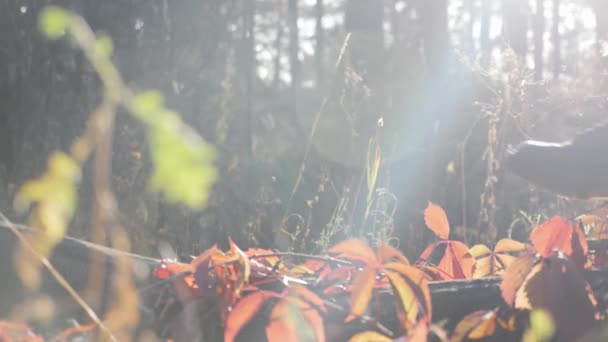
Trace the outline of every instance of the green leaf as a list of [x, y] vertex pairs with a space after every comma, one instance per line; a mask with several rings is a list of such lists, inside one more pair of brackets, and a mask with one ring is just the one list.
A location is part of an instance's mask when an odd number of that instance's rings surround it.
[[62, 9], [58, 7], [54, 6], [46, 6], [42, 11], [39, 18], [39, 27], [43, 34], [44, 34], [49, 38], [54, 40], [62, 37], [65, 33], [68, 27], [70, 17], [69, 13]]
[[181, 202], [192, 208], [201, 208], [206, 204], [212, 186], [218, 176], [217, 171], [213, 164], [216, 157], [215, 149], [206, 143], [194, 132], [180, 121], [176, 113], [169, 111], [164, 111], [161, 117], [150, 128], [150, 139], [152, 159], [155, 165], [153, 174], [150, 180], [150, 187], [152, 191], [162, 192], [170, 202]]
[[554, 335], [555, 331], [555, 326], [551, 314], [544, 310], [540, 309], [534, 309], [530, 314], [530, 319], [531, 329], [537, 337], [541, 340], [548, 340]]
[[149, 124], [153, 124], [153, 120], [158, 113], [163, 110], [163, 102], [164, 102], [162, 94], [157, 91], [151, 90], [149, 91], [143, 92], [137, 95], [131, 100], [130, 107], [131, 111], [140, 119], [145, 122]]
[[96, 41], [94, 47], [94, 55], [103, 58], [109, 58], [112, 56], [114, 47], [112, 39], [109, 36], [105, 35], [101, 35]]

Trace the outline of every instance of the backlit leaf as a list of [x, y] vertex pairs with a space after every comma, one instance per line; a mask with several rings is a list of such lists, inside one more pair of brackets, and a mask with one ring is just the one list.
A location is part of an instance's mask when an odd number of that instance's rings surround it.
[[358, 273], [355, 277], [353, 283], [353, 287], [351, 297], [351, 307], [349, 315], [345, 318], [345, 324], [364, 314], [371, 299], [373, 292], [373, 288], [376, 282], [376, 269], [368, 266]]
[[399, 261], [404, 264], [409, 265], [409, 261], [400, 251], [389, 245], [383, 242], [378, 246], [378, 258], [381, 263], [384, 263], [392, 259], [395, 259]]
[[453, 279], [467, 279], [472, 277], [475, 265], [475, 260], [469, 252], [468, 247], [459, 241], [450, 241], [446, 248], [445, 253], [438, 266], [439, 269]]
[[397, 315], [400, 320], [402, 325], [406, 330], [415, 324], [418, 313], [418, 302], [417, 298], [412, 290], [402, 277], [398, 274], [394, 272], [389, 271], [385, 273], [389, 279], [394, 292], [396, 301]]
[[525, 244], [521, 242], [514, 240], [506, 238], [504, 239], [499, 240], [494, 249], [495, 254], [496, 253], [515, 253], [524, 251], [526, 248]]
[[278, 297], [276, 293], [268, 291], [258, 291], [246, 296], [241, 299], [229, 314], [225, 323], [224, 340], [228, 342], [234, 341], [234, 339], [240, 331], [259, 311], [266, 300]]
[[323, 320], [318, 311], [314, 309], [311, 305], [298, 298], [293, 297], [289, 297], [276, 304], [271, 313], [271, 321], [266, 329], [268, 341], [316, 341], [325, 342], [325, 334]]
[[450, 342], [456, 342], [463, 341], [467, 339], [480, 339], [491, 336], [495, 333], [497, 318], [495, 310], [488, 311], [484, 310], [479, 310], [467, 315], [457, 324], [451, 339]]
[[242, 289], [244, 285], [248, 283], [251, 273], [251, 268], [248, 256], [235, 244], [231, 238], [229, 238], [230, 251], [233, 256], [236, 256], [239, 261], [241, 268], [239, 274], [238, 280], [235, 288], [234, 289], [236, 296], [239, 296]]
[[310, 290], [304, 286], [298, 285], [292, 285], [288, 288], [288, 292], [290, 296], [296, 296], [300, 298], [300, 299], [313, 305], [320, 309], [323, 312], [327, 312], [325, 304], [321, 298], [315, 293]]
[[347, 239], [328, 249], [328, 253], [337, 254], [335, 258], [347, 259], [349, 260], [361, 262], [367, 265], [372, 265], [378, 263], [376, 255], [370, 247], [364, 242], [358, 239]]
[[529, 254], [525, 254], [519, 257], [505, 270], [502, 281], [500, 286], [502, 298], [509, 306], [514, 307], [517, 293], [537, 261], [536, 255], [530, 253]]
[[572, 236], [574, 229], [574, 223], [571, 221], [559, 216], [555, 216], [536, 227], [530, 234], [530, 239], [536, 251], [544, 257], [547, 257], [551, 255], [554, 249], [558, 249], [567, 255], [572, 255]]
[[425, 222], [428, 228], [432, 230], [438, 237], [444, 240], [447, 240], [450, 232], [450, 228], [447, 216], [444, 210], [439, 206], [429, 202], [427, 208], [425, 209], [424, 216]]
[[489, 256], [492, 252], [487, 246], [482, 244], [479, 244], [474, 246], [470, 249], [470, 253], [474, 258], [478, 258], [482, 257]]
[[424, 314], [428, 319], [432, 319], [432, 310], [430, 288], [429, 290], [427, 277], [423, 271], [413, 266], [405, 265], [401, 263], [394, 262], [383, 265], [385, 269], [393, 271], [403, 277], [414, 292], [417, 298], [417, 302], [422, 306], [422, 310]]

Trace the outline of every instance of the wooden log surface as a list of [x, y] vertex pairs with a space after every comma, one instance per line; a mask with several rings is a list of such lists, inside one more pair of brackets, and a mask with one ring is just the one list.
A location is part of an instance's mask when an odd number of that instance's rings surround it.
[[[0, 319], [8, 319], [23, 306], [24, 302], [43, 293], [51, 297], [56, 303], [56, 312], [52, 320], [41, 327], [49, 330], [64, 328], [68, 318], [83, 318], [82, 313], [64, 290], [60, 287], [49, 273], [44, 270], [41, 290], [32, 292], [24, 289], [15, 271], [14, 260], [15, 252], [18, 241], [13, 233], [6, 227], [0, 225], [0, 290]], [[476, 310], [489, 309], [504, 305], [499, 291], [500, 279], [491, 278], [487, 279], [433, 282], [429, 284], [432, 293], [433, 309], [433, 320], [436, 322], [444, 320], [447, 328], [451, 328], [465, 315]], [[107, 303], [110, 295], [110, 283], [117, 256], [124, 253], [116, 250], [69, 237], [67, 237], [54, 249], [50, 261], [74, 288], [81, 294], [86, 287], [90, 268], [90, 257], [93, 250], [103, 255], [105, 268], [104, 303]], [[135, 273], [139, 275], [136, 279], [136, 286], [140, 289], [152, 287], [160, 282], [152, 276], [151, 271], [161, 260], [129, 253]], [[605, 308], [608, 301], [608, 271], [585, 271], [584, 275], [591, 285], [600, 304]], [[388, 329], [398, 330], [393, 325], [398, 325], [394, 312], [394, 301], [389, 292], [380, 295], [378, 299], [381, 303], [381, 321], [386, 322]], [[142, 329], [157, 323], [152, 307], [154, 301], [160, 294], [161, 286], [157, 286], [159, 292], [146, 292], [146, 298], [141, 299], [143, 314]], [[18, 225], [19, 231], [28, 232], [29, 228]], [[348, 297], [337, 300], [348, 304]]]

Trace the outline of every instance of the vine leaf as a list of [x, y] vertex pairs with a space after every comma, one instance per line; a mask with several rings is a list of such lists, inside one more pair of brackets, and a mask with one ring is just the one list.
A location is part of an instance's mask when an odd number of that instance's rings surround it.
[[429, 229], [431, 229], [439, 238], [443, 240], [447, 240], [450, 232], [450, 228], [447, 216], [445, 212], [442, 207], [436, 205], [429, 201], [424, 213], [424, 217], [425, 223]]
[[480, 339], [487, 337], [493, 336], [495, 332], [497, 323], [497, 310], [479, 310], [467, 315], [457, 324], [451, 337], [450, 342], [457, 342]]
[[520, 256], [505, 272], [500, 288], [503, 298], [508, 305], [515, 309], [526, 310], [543, 309], [549, 313], [559, 331], [558, 335], [566, 341], [572, 341], [577, 340], [591, 328], [595, 320], [595, 310], [594, 305], [596, 301], [588, 291], [589, 287], [582, 276], [577, 266], [559, 251], [555, 251], [548, 257], [538, 257], [531, 253]]
[[325, 342], [325, 335], [323, 319], [318, 310], [305, 300], [304, 300], [296, 294], [288, 296], [277, 304], [273, 309], [271, 315], [271, 322], [266, 328], [268, 340], [281, 342], [286, 340], [290, 341], [313, 340], [321, 342]]
[[457, 241], [448, 241], [444, 255], [439, 264], [438, 267], [448, 278], [455, 279], [467, 279], [472, 277], [475, 265], [475, 260], [470, 253], [468, 248], [464, 243]]
[[574, 221], [558, 216], [554, 216], [536, 227], [530, 234], [530, 239], [535, 249], [541, 256], [546, 257], [551, 256], [554, 250], [558, 250], [562, 252], [573, 259], [576, 263], [582, 267], [586, 260], [586, 256], [588, 252], [588, 245], [585, 237], [581, 229]]
[[328, 249], [328, 253], [336, 254], [336, 258], [339, 258], [351, 260], [363, 263], [364, 264], [369, 265], [377, 263], [376, 256], [372, 249], [364, 242], [358, 239], [351, 238], [353, 239], [347, 239]]
[[487, 246], [480, 244], [473, 246], [470, 250], [471, 255], [476, 259], [476, 263], [475, 270], [473, 274], [473, 278], [481, 278], [493, 275], [501, 275], [507, 267], [517, 258], [510, 253], [518, 253], [526, 250], [526, 246], [521, 242], [509, 239], [501, 239], [496, 245], [493, 252]]
[[[351, 297], [351, 310], [345, 319], [345, 323], [351, 322], [365, 313], [372, 298], [374, 287], [388, 283], [391, 287], [396, 298], [395, 304], [399, 319], [405, 329], [413, 327], [421, 311], [424, 317], [431, 317], [430, 294], [425, 275], [419, 270], [411, 265], [405, 256], [396, 249], [384, 243], [380, 243], [375, 254], [369, 246], [362, 241], [354, 239], [350, 239], [329, 249], [329, 253], [336, 253], [337, 257], [359, 262], [365, 265], [363, 269], [356, 272], [352, 282]], [[337, 289], [335, 284], [325, 290], [326, 295], [329, 288], [333, 294]], [[327, 275], [326, 279], [341, 269], [347, 268], [343, 267]], [[343, 274], [341, 278], [347, 278], [349, 274]], [[382, 282], [377, 280], [380, 275]]]
[[365, 312], [372, 296], [373, 289], [376, 283], [376, 269], [369, 266], [357, 273], [353, 281], [353, 286], [351, 300], [351, 307], [349, 315], [345, 318], [345, 323], [350, 322], [356, 318], [362, 316]]
[[277, 298], [280, 296], [276, 293], [271, 291], [264, 291], [260, 290], [246, 296], [239, 301], [227, 317], [225, 324], [224, 339], [227, 342], [232, 342], [241, 330], [260, 310], [265, 301], [271, 298]]

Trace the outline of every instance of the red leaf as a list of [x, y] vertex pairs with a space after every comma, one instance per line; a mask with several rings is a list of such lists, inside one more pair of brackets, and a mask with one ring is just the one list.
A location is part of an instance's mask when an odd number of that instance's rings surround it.
[[425, 222], [428, 228], [432, 230], [438, 237], [444, 240], [447, 240], [450, 232], [450, 228], [447, 216], [444, 210], [440, 206], [436, 205], [429, 201], [427, 208], [425, 209], [424, 216]]
[[542, 257], [549, 257], [552, 253], [554, 249], [558, 249], [567, 255], [572, 255], [572, 236], [574, 229], [574, 223], [571, 221], [559, 216], [554, 216], [537, 227], [531, 232], [530, 239], [536, 250]]
[[266, 300], [279, 297], [279, 295], [270, 291], [257, 291], [241, 299], [229, 314], [226, 321], [225, 326], [224, 340], [228, 342], [233, 341], [240, 331], [259, 311]]
[[361, 262], [367, 265], [373, 265], [377, 263], [376, 255], [370, 247], [364, 242], [358, 239], [348, 239], [341, 242], [329, 249], [327, 253], [336, 254], [336, 258], [349, 259], [347, 260], [357, 261]]
[[475, 265], [475, 260], [469, 252], [468, 247], [459, 241], [449, 241], [443, 257], [438, 266], [439, 269], [453, 279], [467, 279], [472, 277]]
[[372, 267], [366, 267], [355, 276], [353, 283], [353, 288], [351, 296], [351, 309], [349, 314], [345, 320], [345, 324], [364, 314], [371, 299], [373, 288], [376, 283], [376, 269]]

